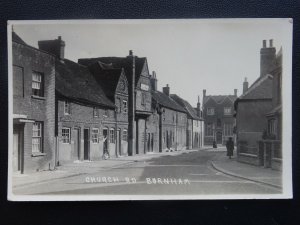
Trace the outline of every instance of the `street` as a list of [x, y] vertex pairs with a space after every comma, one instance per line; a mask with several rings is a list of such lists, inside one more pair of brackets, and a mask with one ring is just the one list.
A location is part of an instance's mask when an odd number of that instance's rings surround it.
[[85, 173], [85, 168], [89, 164], [79, 164], [75, 165], [83, 172], [76, 175], [60, 179], [56, 179], [33, 183], [13, 188], [14, 194], [35, 195], [33, 194], [62, 195], [135, 195], [202, 195], [207, 195], [211, 194], [215, 195], [222, 194], [277, 194], [281, 193], [281, 189], [249, 180], [227, 175], [215, 169], [212, 165], [211, 161], [227, 160], [226, 153], [222, 148], [219, 150], [182, 151], [181, 154], [165, 155], [148, 159], [131, 161], [121, 165], [108, 168], [100, 167]]

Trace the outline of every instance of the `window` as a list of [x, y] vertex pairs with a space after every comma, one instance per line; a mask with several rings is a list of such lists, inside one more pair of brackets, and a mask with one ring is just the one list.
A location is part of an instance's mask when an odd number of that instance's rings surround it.
[[127, 101], [125, 100], [123, 100], [123, 112], [126, 113], [127, 113]]
[[141, 104], [144, 105], [146, 104], [146, 99], [145, 101], [146, 97], [145, 93], [142, 93]]
[[110, 143], [115, 143], [115, 138], [114, 137], [115, 133], [113, 128], [111, 129], [110, 130], [110, 138], [109, 136], [110, 140]]
[[232, 114], [231, 111], [231, 107], [224, 107], [224, 115], [231, 115]]
[[124, 129], [123, 132], [122, 139], [123, 141], [127, 141], [128, 139], [128, 135], [127, 130]]
[[213, 136], [213, 127], [212, 123], [207, 123], [206, 126], [205, 135], [208, 136]]
[[104, 112], [104, 117], [109, 117], [109, 112], [106, 108]]
[[64, 114], [66, 115], [70, 115], [71, 113], [71, 105], [69, 101], [65, 101], [64, 104]]
[[163, 132], [163, 143], [166, 143], [166, 134], [167, 133]]
[[99, 109], [96, 107], [94, 107], [93, 110], [93, 117], [99, 117]]
[[98, 143], [99, 141], [99, 129], [98, 128], [94, 128], [93, 127], [91, 136], [92, 138], [92, 143]]
[[70, 141], [70, 128], [62, 128], [62, 142], [64, 143], [68, 143], [69, 145]]
[[44, 96], [43, 89], [43, 74], [38, 72], [33, 71], [32, 74], [32, 95], [35, 96], [43, 97]]
[[215, 114], [214, 109], [215, 108], [210, 107], [208, 108], [207, 109], [207, 115], [214, 115]]
[[233, 134], [233, 124], [231, 124], [225, 123], [224, 126], [224, 136], [232, 136]]
[[275, 119], [272, 119], [268, 121], [268, 133], [270, 134], [274, 134], [275, 136], [276, 132], [276, 128]]
[[115, 104], [117, 108], [117, 112], [120, 113], [122, 112], [122, 107], [120, 98], [118, 98], [117, 97], [116, 102]]
[[32, 144], [32, 153], [38, 153], [42, 152], [42, 123], [40, 122], [35, 122], [34, 124], [33, 122]]

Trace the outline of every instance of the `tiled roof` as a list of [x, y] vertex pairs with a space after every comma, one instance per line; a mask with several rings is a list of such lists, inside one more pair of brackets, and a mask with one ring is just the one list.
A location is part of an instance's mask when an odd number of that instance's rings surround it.
[[178, 104], [170, 97], [163, 93], [158, 91], [152, 91], [152, 97], [154, 101], [162, 106], [173, 110], [182, 112], [186, 112], [186, 110]]
[[81, 102], [112, 108], [116, 107], [106, 96], [104, 92], [88, 69], [88, 68], [66, 59], [62, 62], [59, 60], [56, 61], [56, 91], [60, 94], [68, 98]]
[[249, 88], [244, 94], [239, 97], [239, 99], [271, 99], [272, 97], [272, 92], [273, 76], [269, 74], [266, 75], [258, 78]]
[[[130, 75], [132, 70], [132, 58], [130, 57], [100, 57], [98, 58], [94, 58], [80, 59], [77, 61], [81, 64], [88, 66], [95, 63], [95, 62], [99, 62], [105, 67], [111, 68], [118, 69], [124, 68], [126, 76], [128, 81], [132, 80], [131, 79]], [[138, 81], [142, 71], [143, 67], [146, 62], [146, 58], [144, 57], [141, 58], [137, 57], [135, 59], [135, 81], [137, 81]], [[136, 83], [137, 86], [137, 82]]]
[[12, 41], [15, 42], [25, 45], [28, 45], [14, 32], [12, 32]]
[[233, 95], [207, 95], [203, 97], [203, 105], [206, 104], [209, 99], [213, 99], [217, 104], [221, 104], [226, 98], [229, 98], [233, 103], [237, 98], [237, 96]]
[[197, 116], [197, 113], [195, 109], [188, 103], [190, 102], [188, 102], [177, 95], [176, 94], [172, 94], [170, 95], [172, 99], [182, 107], [184, 108], [190, 118], [191, 117], [192, 119], [199, 120], [201, 119]]

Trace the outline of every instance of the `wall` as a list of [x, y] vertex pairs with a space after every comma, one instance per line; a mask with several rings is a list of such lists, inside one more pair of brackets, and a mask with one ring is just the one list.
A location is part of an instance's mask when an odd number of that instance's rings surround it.
[[[13, 42], [12, 45], [13, 50], [12, 53], [13, 65], [22, 68], [20, 75], [23, 73], [23, 80], [14, 73], [13, 76], [13, 114], [19, 114], [26, 115], [28, 120], [38, 121], [43, 123], [43, 154], [32, 156], [32, 123], [24, 123], [24, 171], [25, 173], [34, 171], [54, 168], [55, 141], [54, 137], [55, 119], [55, 61], [54, 57], [48, 54], [31, 47]], [[32, 96], [32, 71], [43, 73], [44, 79], [44, 97], [37, 98]]]

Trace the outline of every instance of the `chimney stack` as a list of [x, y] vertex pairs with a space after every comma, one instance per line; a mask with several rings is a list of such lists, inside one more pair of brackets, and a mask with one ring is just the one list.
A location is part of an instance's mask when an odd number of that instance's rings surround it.
[[201, 112], [200, 114], [201, 111], [200, 106], [201, 108], [200, 100], [200, 96], [198, 95], [197, 109], [197, 116], [200, 117], [201, 117]]
[[276, 50], [273, 46], [273, 39], [270, 39], [269, 42], [269, 47], [267, 47], [266, 40], [263, 40], [263, 46], [260, 51], [260, 75], [261, 77], [265, 75], [270, 73], [275, 68], [276, 54]]
[[151, 87], [153, 91], [157, 91], [157, 83], [156, 72], [154, 71], [153, 70], [152, 75], [150, 79]]
[[46, 40], [38, 41], [38, 45], [41, 50], [48, 52], [54, 55], [61, 60], [65, 59], [64, 58], [65, 47], [65, 43], [62, 39], [61, 36], [58, 36], [58, 38], [54, 40]]
[[207, 96], [206, 95], [206, 89], [203, 89], [203, 97]]
[[168, 96], [170, 95], [170, 88], [168, 84], [167, 83], [166, 87], [163, 87], [163, 93]]
[[237, 89], [234, 89], [234, 96], [237, 96]]
[[248, 84], [247, 77], [245, 77], [245, 79], [243, 83], [243, 95], [248, 89]]

